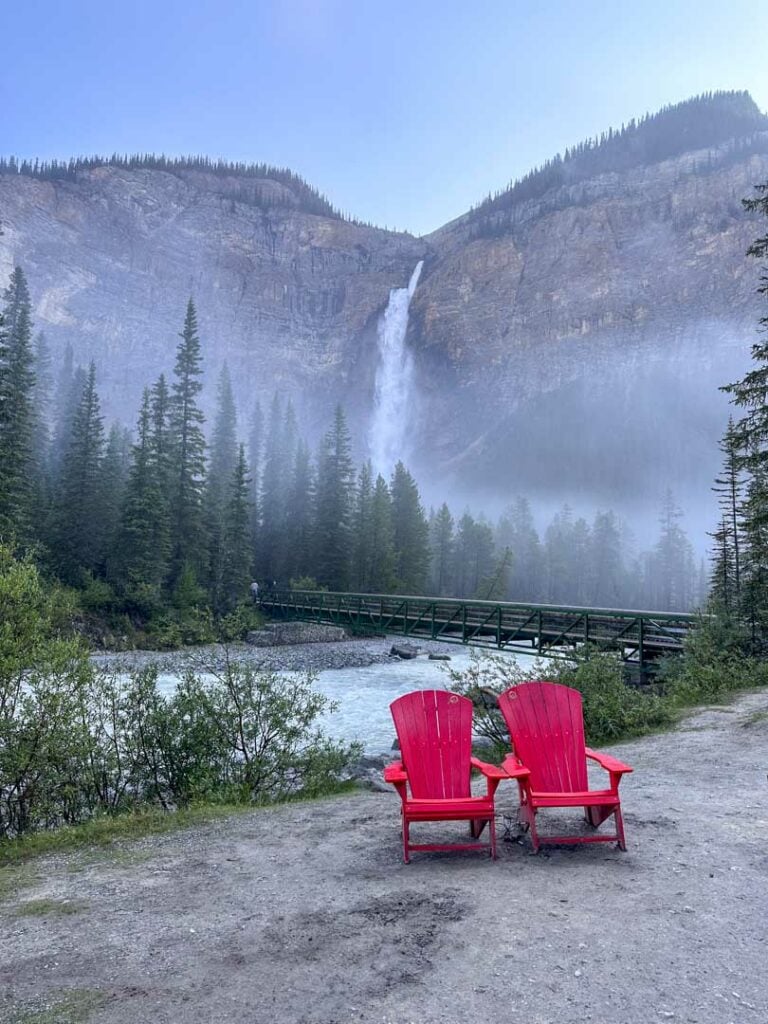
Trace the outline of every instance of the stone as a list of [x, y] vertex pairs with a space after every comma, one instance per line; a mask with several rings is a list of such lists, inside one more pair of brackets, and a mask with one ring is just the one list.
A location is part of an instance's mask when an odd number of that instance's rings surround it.
[[420, 652], [420, 648], [414, 646], [402, 644], [404, 645], [395, 644], [391, 647], [390, 654], [403, 660], [410, 660], [416, 658]]

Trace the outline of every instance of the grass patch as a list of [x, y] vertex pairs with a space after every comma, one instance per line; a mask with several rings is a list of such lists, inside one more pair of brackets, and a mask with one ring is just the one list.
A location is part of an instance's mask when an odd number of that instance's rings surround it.
[[17, 839], [0, 841], [0, 899], [3, 894], [3, 871], [45, 855], [105, 851], [119, 865], [129, 866], [150, 856], [144, 857], [141, 851], [125, 850], [116, 844], [174, 832], [206, 824], [224, 818], [260, 810], [275, 809], [288, 803], [312, 801], [336, 796], [357, 789], [355, 781], [342, 782], [325, 794], [269, 805], [260, 805], [249, 803], [224, 804], [212, 803], [195, 805], [174, 811], [151, 808], [120, 815], [98, 817], [82, 824], [30, 834]]
[[98, 991], [85, 989], [73, 989], [52, 1002], [12, 1012], [9, 1024], [86, 1024], [94, 1012], [104, 1005], [106, 997]]
[[82, 901], [64, 899], [62, 900], [45, 898], [25, 901], [18, 905], [14, 912], [16, 916], [44, 917], [51, 916], [66, 916], [80, 913], [88, 909], [88, 904]]
[[20, 890], [33, 886], [40, 880], [40, 875], [25, 865], [16, 865], [18, 866], [0, 867], [0, 904], [16, 897]]

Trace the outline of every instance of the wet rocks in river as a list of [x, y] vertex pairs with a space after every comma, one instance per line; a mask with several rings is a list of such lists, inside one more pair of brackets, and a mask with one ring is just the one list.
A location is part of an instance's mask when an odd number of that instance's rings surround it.
[[410, 645], [396, 645], [391, 646], [390, 652], [391, 656], [399, 658], [403, 660], [410, 660], [416, 658], [420, 652], [420, 648]]

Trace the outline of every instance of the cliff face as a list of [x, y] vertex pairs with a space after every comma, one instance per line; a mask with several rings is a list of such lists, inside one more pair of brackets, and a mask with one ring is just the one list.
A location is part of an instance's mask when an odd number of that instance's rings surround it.
[[56, 356], [69, 341], [79, 362], [95, 358], [107, 411], [132, 423], [141, 387], [170, 369], [187, 296], [197, 300], [206, 366], [214, 372], [227, 360], [243, 415], [255, 396], [267, 401], [275, 387], [296, 397], [303, 409], [304, 428], [312, 430], [341, 398], [361, 433], [369, 418], [377, 360], [376, 325], [392, 288], [405, 286], [418, 260], [426, 261], [411, 307], [408, 343], [415, 356], [418, 387], [410, 427], [417, 438], [421, 467], [475, 495], [480, 488], [504, 498], [514, 492], [609, 502], [646, 493], [653, 501], [668, 484], [704, 495], [717, 464], [716, 443], [726, 416], [726, 402], [716, 389], [746, 367], [761, 305], [755, 293], [759, 269], [744, 254], [760, 227], [740, 206], [756, 182], [768, 180], [768, 128], [759, 114], [733, 127], [734, 139], [720, 125], [715, 144], [639, 159], [642, 124], [622, 149], [588, 149], [495, 199], [422, 240], [348, 222], [305, 195], [292, 179], [153, 167], [95, 165], [60, 178], [0, 172], [0, 278], [17, 262], [28, 272], [37, 327], [45, 331]]
[[339, 218], [307, 213], [292, 202], [291, 190], [278, 183], [260, 182], [262, 191], [271, 187], [276, 205], [261, 207], [233, 198], [227, 181], [215, 176], [104, 166], [78, 173], [77, 180], [45, 180], [19, 175], [0, 175], [0, 275], [5, 278], [15, 262], [25, 267], [35, 305], [35, 322], [59, 351], [69, 341], [78, 360], [96, 359], [102, 393], [110, 409], [132, 422], [140, 388], [171, 366], [187, 296], [195, 295], [207, 367], [214, 370], [227, 360], [241, 401], [256, 394], [267, 397], [274, 388], [327, 403], [331, 394], [339, 395], [355, 372], [370, 376], [374, 364], [359, 351], [360, 339], [367, 336], [392, 287], [400, 287], [427, 246], [409, 236], [352, 224]]
[[[755, 183], [768, 179], [768, 133], [765, 152], [734, 161], [728, 149], [691, 153], [651, 166], [601, 176], [549, 192], [544, 199], [517, 206], [513, 224], [499, 233], [477, 231], [477, 219], [468, 214], [428, 237], [431, 255], [413, 305], [412, 342], [418, 353], [425, 404], [424, 424], [434, 424], [433, 446], [447, 466], [466, 480], [482, 485], [493, 468], [513, 487], [554, 490], [565, 482], [619, 493], [655, 479], [659, 489], [672, 482], [692, 484], [713, 468], [713, 440], [722, 430], [726, 404], [717, 389], [746, 366], [759, 312], [756, 265], [744, 255], [761, 226], [744, 213], [740, 199], [751, 194]], [[463, 416], [441, 417], [442, 395], [452, 387]]]

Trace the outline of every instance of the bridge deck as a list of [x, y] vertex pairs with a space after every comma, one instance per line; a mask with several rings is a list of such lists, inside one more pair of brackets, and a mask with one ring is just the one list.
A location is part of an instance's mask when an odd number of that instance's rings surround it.
[[274, 590], [263, 593], [260, 603], [263, 610], [273, 616], [342, 625], [358, 632], [401, 635], [410, 637], [552, 656], [562, 655], [585, 643], [620, 652], [624, 661], [644, 671], [653, 660], [663, 655], [680, 651], [686, 634], [697, 625], [698, 618], [691, 614], [482, 601], [413, 596], [340, 593], [321, 591]]

